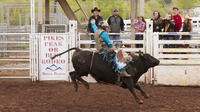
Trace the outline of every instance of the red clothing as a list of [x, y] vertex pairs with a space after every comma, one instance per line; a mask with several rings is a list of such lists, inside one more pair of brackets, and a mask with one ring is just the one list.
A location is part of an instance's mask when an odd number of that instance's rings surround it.
[[180, 31], [180, 30], [182, 26], [182, 20], [180, 15], [178, 14], [176, 15], [175, 16], [174, 14], [173, 19], [175, 22], [174, 30], [176, 31]]

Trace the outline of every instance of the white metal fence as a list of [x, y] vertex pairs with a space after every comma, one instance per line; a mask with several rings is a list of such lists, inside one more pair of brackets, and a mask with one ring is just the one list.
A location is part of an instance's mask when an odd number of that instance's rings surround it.
[[[200, 85], [200, 78], [198, 75], [200, 71], [200, 47], [199, 49], [200, 41], [200, 33], [196, 32], [173, 32], [157, 33], [153, 33], [150, 31], [145, 31], [147, 32], [141, 34], [144, 36], [143, 40], [134, 40], [130, 39], [131, 33], [114, 34], [109, 34], [112, 35], [120, 35], [120, 40], [111, 40], [115, 43], [115, 41], [119, 42], [121, 44], [121, 48], [124, 45], [131, 45], [123, 47], [123, 51], [124, 50], [128, 52], [136, 52], [140, 50], [144, 51], [143, 52], [151, 54], [151, 55], [160, 60], [160, 65], [156, 67], [149, 70], [140, 80], [141, 81], [148, 83], [156, 84], [169, 85]], [[85, 50], [95, 50], [94, 48], [90, 48], [90, 44], [95, 44], [95, 40], [90, 40], [90, 36], [89, 36], [84, 33], [79, 33], [79, 38], [78, 43], [77, 43], [79, 47]], [[143, 48], [135, 48], [135, 44], [143, 44]], [[192, 40], [181, 40], [185, 37], [183, 36], [190, 36]], [[179, 40], [167, 40], [167, 38], [172, 39], [177, 37], [179, 37]]]
[[200, 79], [199, 75], [200, 71], [200, 48], [198, 47], [200, 44], [200, 38], [195, 40], [159, 40], [159, 37], [162, 36], [168, 37], [173, 36], [178, 36], [182, 37], [186, 36], [195, 37], [200, 37], [200, 33], [196, 33], [181, 32], [177, 33], [155, 33], [153, 39], [154, 39], [153, 43], [154, 47], [153, 56], [159, 59], [161, 63], [160, 64], [159, 66], [154, 69], [154, 73], [152, 78], [152, 82], [156, 84], [169, 85], [180, 85], [182, 86], [191, 85], [195, 86], [200, 85]]
[[[47, 33], [49, 34], [41, 33], [0, 33], [0, 71], [4, 71], [0, 73], [0, 78], [28, 78], [34, 80], [32, 81], [39, 80], [40, 80], [41, 66], [41, 54], [47, 51], [41, 51], [40, 49], [44, 47], [46, 46], [41, 46], [42, 37], [47, 36], [48, 39], [47, 44], [49, 44], [49, 49], [55, 49], [55, 46], [57, 46], [56, 50], [57, 52], [55, 53], [59, 53], [64, 51], [69, 48], [76, 47], [77, 28], [77, 24], [76, 21], [70, 21], [69, 26], [70, 30], [66, 33]], [[65, 60], [63, 61], [66, 61], [66, 68], [62, 68], [59, 66], [58, 68], [66, 70], [66, 72], [64, 75], [68, 76], [68, 71], [71, 71], [72, 67], [71, 59], [68, 55], [72, 56], [72, 52], [69, 52], [66, 56]], [[54, 75], [57, 74], [59, 78], [60, 76], [59, 72], [54, 71]], [[62, 45], [62, 44], [66, 45], [66, 46], [63, 50]], [[47, 75], [46, 77], [51, 79], [53, 78]], [[8, 75], [9, 74], [7, 73], [11, 71], [13, 72]], [[66, 42], [61, 41], [66, 39]], [[51, 66], [50, 63], [47, 67]], [[24, 73], [28, 73], [25, 76]], [[65, 80], [69, 79], [70, 78], [66, 78]], [[55, 63], [53, 67], [57, 66], [55, 65]], [[45, 57], [49, 58], [50, 61], [50, 57]], [[45, 42], [44, 40], [43, 43]]]
[[[119, 35], [121, 38], [118, 40], [112, 40], [113, 42], [118, 44], [122, 49], [128, 52], [137, 52], [141, 50], [146, 53], [148, 53], [160, 60], [160, 65], [154, 68], [149, 70], [140, 80], [148, 83], [170, 85], [200, 85], [200, 78], [198, 75], [200, 71], [200, 38], [200, 33], [196, 32], [185, 32], [153, 33], [152, 30], [151, 23], [147, 25], [147, 31], [143, 33], [139, 33], [135, 35], [143, 35], [143, 40], [132, 40], [131, 33], [109, 34], [112, 35]], [[42, 51], [38, 50], [41, 43], [41, 36], [46, 34], [28, 33], [0, 33], [0, 56], [0, 70], [3, 71], [29, 71], [29, 75], [18, 75], [6, 76], [0, 75], [0, 78], [29, 78], [33, 80], [39, 80], [40, 68], [40, 55]], [[54, 33], [48, 33], [48, 35], [56, 36], [57, 35], [67, 35], [67, 48], [78, 47], [85, 50], [95, 50], [94, 48], [90, 48], [90, 44], [95, 44], [95, 40], [90, 40], [90, 36], [89, 36], [84, 33], [77, 33], [77, 26], [76, 22], [71, 22], [69, 25], [69, 33], [62, 33], [58, 34]], [[180, 38], [186, 35], [191, 36], [192, 40], [166, 40], [166, 37], [175, 37], [179, 36]], [[71, 60], [73, 51], [68, 53], [67, 60], [69, 60], [67, 67], [68, 68], [66, 73], [73, 70]], [[142, 47], [136, 48], [137, 43], [143, 45]], [[14, 61], [14, 65], [10, 63]], [[6, 66], [4, 62], [8, 63]], [[13, 66], [8, 65], [10, 64]]]
[[[0, 41], [0, 55], [1, 53], [0, 60], [0, 71], [2, 71], [0, 75], [0, 78], [14, 78], [12, 79], [21, 78], [25, 78], [32, 79], [32, 81], [41, 80], [48, 80], [47, 78], [49, 78], [49, 80], [54, 80], [49, 76], [45, 78], [41, 79], [41, 66], [42, 62], [40, 58], [41, 58], [41, 55], [48, 55], [42, 53], [47, 51], [40, 50], [45, 46], [41, 46], [42, 39], [41, 38], [45, 36], [49, 36], [49, 38], [56, 38], [60, 37], [63, 38], [64, 36], [65, 40], [67, 40], [65, 44], [66, 44], [66, 49], [60, 48], [63, 49], [57, 53], [59, 53], [64, 51], [70, 47], [75, 47], [75, 42], [72, 46], [72, 44], [75, 40], [71, 38], [73, 35], [69, 36], [69, 33], [59, 33], [61, 34], [51, 33], [46, 34], [44, 33], [0, 33], [0, 38], [7, 38], [2, 40], [4, 41]], [[72, 55], [72, 52], [68, 52], [70, 53], [67, 53], [65, 58], [66, 64], [66, 68], [61, 68], [66, 70], [66, 74], [65, 74], [67, 78], [62, 80], [69, 80], [68, 76], [68, 72], [71, 71], [70, 66], [72, 69], [72, 64], [70, 59], [68, 55]], [[58, 44], [60, 43], [49, 43], [47, 44], [52, 44], [52, 49], [55, 49], [54, 48], [53, 44]], [[27, 38], [27, 40], [17, 39], [18, 37], [23, 38]], [[51, 60], [49, 56], [47, 56], [48, 59]], [[51, 66], [51, 62], [50, 64], [46, 66]], [[56, 81], [56, 76], [55, 79]]]
[[[129, 52], [135, 52], [140, 50], [144, 52], [146, 52], [146, 38], [145, 33], [138, 33], [135, 35], [139, 35], [143, 36], [143, 39], [141, 40], [135, 40], [131, 39], [131, 33], [109, 33], [110, 37], [112, 35], [117, 35], [121, 38], [118, 40], [111, 40], [115, 46], [116, 45], [120, 46], [121, 49], [122, 47], [124, 51]], [[78, 36], [78, 41], [77, 46], [78, 46], [83, 49], [86, 50], [96, 50], [96, 48], [90, 48], [90, 45], [93, 44], [95, 45], [96, 44], [95, 40], [91, 40], [90, 38], [95, 34], [92, 34], [92, 33], [88, 35], [85, 33], [79, 33]], [[140, 44], [143, 46], [139, 48], [137, 48], [135, 46], [136, 44]]]
[[[0, 36], [2, 40], [0, 42], [0, 53], [1, 51], [0, 64], [1, 62], [0, 69], [2, 71], [8, 71], [12, 70], [19, 71], [23, 71], [30, 70], [30, 74], [32, 75], [26, 75], [18, 73], [20, 75], [14, 75], [16, 74], [11, 75], [7, 75], [7, 72], [3, 72], [5, 73], [1, 75], [0, 78], [34, 78], [34, 67], [29, 64], [34, 58], [36, 46], [33, 45], [37, 43], [37, 41], [30, 37], [30, 34], [26, 33], [0, 33]], [[33, 49], [30, 49], [31, 48]]]

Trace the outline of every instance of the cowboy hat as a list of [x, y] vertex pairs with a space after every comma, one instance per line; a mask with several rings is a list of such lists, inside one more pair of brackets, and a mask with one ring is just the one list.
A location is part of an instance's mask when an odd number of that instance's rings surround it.
[[185, 19], [192, 20], [192, 18], [188, 15], [187, 15], [183, 18]]
[[100, 12], [101, 10], [96, 7], [90, 11], [93, 13], [95, 11], [96, 11]]

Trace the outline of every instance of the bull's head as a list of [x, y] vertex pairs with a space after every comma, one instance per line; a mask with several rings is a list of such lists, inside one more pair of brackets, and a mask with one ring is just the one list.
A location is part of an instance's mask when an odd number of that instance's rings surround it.
[[159, 66], [160, 61], [149, 54], [145, 53], [144, 55], [140, 50], [139, 52], [139, 56], [144, 62], [148, 68], [157, 66], [158, 64]]
[[140, 50], [139, 55], [136, 55], [133, 53], [130, 54], [132, 58], [133, 61], [130, 62], [127, 67], [127, 72], [133, 76], [137, 76], [135, 77], [139, 78], [141, 77], [143, 73], [147, 72], [147, 71], [149, 68], [157, 66], [160, 62], [159, 60], [150, 55], [145, 53], [144, 55]]

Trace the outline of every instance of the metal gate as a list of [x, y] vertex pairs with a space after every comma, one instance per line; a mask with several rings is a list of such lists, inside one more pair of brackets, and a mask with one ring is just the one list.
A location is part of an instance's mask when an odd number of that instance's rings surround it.
[[37, 58], [38, 60], [37, 53], [37, 40], [34, 38], [28, 33], [0, 33], [0, 40], [1, 38], [0, 45], [0, 67], [1, 73], [0, 78], [28, 78], [34, 80], [36, 79], [37, 67]]
[[[69, 48], [76, 47], [77, 23], [76, 21], [70, 21], [69, 24], [69, 28], [70, 28], [69, 32], [65, 33], [0, 33], [0, 72], [1, 70], [0, 78], [23, 78], [32, 79], [33, 81], [40, 80], [70, 80], [68, 76], [68, 72], [73, 70], [73, 66], [72, 68], [71, 58], [72, 52], [66, 53], [67, 54], [62, 56], [62, 57], [65, 62], [62, 63], [64, 63], [61, 68], [58, 61], [59, 60], [50, 60], [50, 56], [51, 57], [56, 54], [64, 51], [68, 49]], [[59, 72], [55, 71], [55, 67], [58, 67], [60, 71], [64, 71], [64, 73]], [[41, 75], [44, 70], [50, 71], [45, 75]], [[50, 75], [49, 74], [50, 72], [54, 73]], [[45, 57], [46, 61], [43, 60]], [[60, 59], [60, 57], [57, 58]], [[46, 66], [46, 68], [43, 67]]]
[[[200, 71], [200, 50], [199, 46], [200, 44], [200, 40], [196, 37], [199, 37], [200, 35], [199, 33], [192, 33], [181, 32], [177, 33], [155, 33], [153, 38], [154, 40], [153, 45], [154, 43], [153, 55], [161, 61], [159, 62], [161, 62], [159, 66], [155, 67], [152, 80], [155, 84], [168, 85], [177, 85], [186, 86], [190, 85], [195, 86], [200, 85], [200, 79], [199, 75]], [[176, 37], [191, 36], [192, 40], [160, 40], [159, 38], [161, 37], [164, 36], [164, 38], [169, 37]]]

